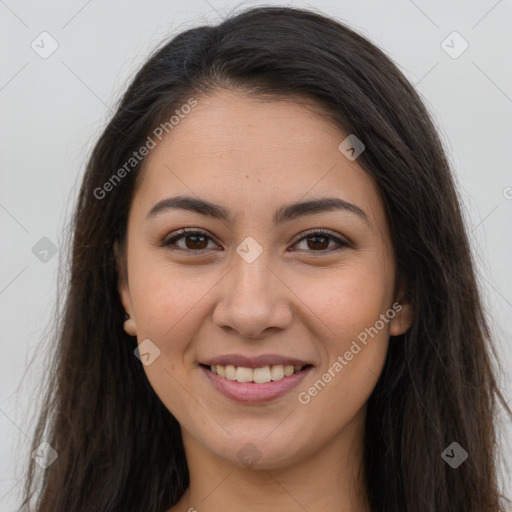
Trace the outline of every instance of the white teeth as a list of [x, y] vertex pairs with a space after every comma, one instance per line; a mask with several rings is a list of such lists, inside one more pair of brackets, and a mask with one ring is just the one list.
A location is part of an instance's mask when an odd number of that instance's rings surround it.
[[[231, 365], [227, 365], [225, 368], [225, 378], [232, 381], [236, 380], [236, 370], [235, 366]], [[217, 369], [219, 366], [221, 365], [217, 365]]]
[[249, 382], [253, 380], [253, 370], [248, 368], [242, 367], [237, 367], [236, 370], [236, 380], [239, 382]]
[[255, 369], [243, 367], [236, 367], [233, 365], [228, 365], [224, 366], [220, 365], [210, 366], [210, 370], [215, 374], [232, 381], [244, 382], [267, 383], [273, 381], [277, 381], [289, 376], [301, 370], [302, 366], [298, 365], [269, 365]]
[[285, 376], [289, 376], [293, 374], [294, 372], [294, 366], [292, 365], [288, 365], [284, 367], [284, 374]]
[[253, 378], [254, 382], [259, 383], [264, 383], [272, 381], [271, 377], [270, 368], [269, 366], [266, 366], [262, 368], [257, 368], [253, 370]]
[[281, 380], [284, 376], [284, 367], [281, 365], [273, 365], [270, 370], [271, 376], [272, 381]]

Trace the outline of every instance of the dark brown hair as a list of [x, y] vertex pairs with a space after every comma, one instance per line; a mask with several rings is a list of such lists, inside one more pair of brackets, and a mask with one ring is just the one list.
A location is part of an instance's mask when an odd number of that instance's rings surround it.
[[[117, 291], [118, 277], [113, 245], [124, 240], [130, 205], [144, 159], [101, 199], [97, 192], [143, 143], [158, 125], [191, 97], [199, 98], [222, 88], [270, 98], [303, 98], [314, 101], [346, 133], [355, 134], [366, 146], [357, 163], [374, 179], [382, 195], [394, 247], [398, 274], [408, 286], [407, 293], [415, 308], [414, 324], [406, 334], [391, 338], [385, 366], [368, 403], [364, 447], [364, 476], [373, 512], [496, 512], [505, 510], [498, 486], [496, 418], [498, 402], [511, 414], [496, 384], [496, 355], [476, 283], [475, 270], [464, 221], [447, 158], [427, 110], [409, 82], [382, 51], [347, 26], [313, 11], [284, 7], [251, 8], [214, 25], [185, 30], [157, 50], [135, 76], [95, 146], [87, 166], [73, 218], [71, 259], [65, 297], [53, 342], [55, 356], [33, 442], [34, 449], [45, 440], [58, 452], [58, 460], [43, 471], [30, 459], [25, 487], [24, 504], [34, 501], [37, 512], [161, 512], [176, 503], [190, 483], [178, 422], [154, 393], [134, 352], [137, 340], [123, 332], [124, 311]], [[440, 455], [455, 440], [470, 454], [461, 466], [454, 470]]]

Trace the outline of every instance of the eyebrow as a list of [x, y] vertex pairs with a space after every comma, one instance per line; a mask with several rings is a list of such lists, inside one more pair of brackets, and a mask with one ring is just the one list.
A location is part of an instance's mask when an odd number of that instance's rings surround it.
[[[367, 225], [371, 227], [369, 219], [364, 211], [356, 205], [336, 197], [325, 197], [318, 199], [293, 203], [280, 207], [274, 214], [273, 218], [274, 226], [309, 215], [338, 210], [346, 211], [356, 215], [364, 221]], [[230, 220], [231, 216], [229, 210], [217, 204], [195, 197], [183, 195], [164, 199], [155, 204], [147, 214], [146, 219], [150, 219], [164, 212], [172, 210], [184, 210], [193, 212], [216, 219], [226, 221]]]

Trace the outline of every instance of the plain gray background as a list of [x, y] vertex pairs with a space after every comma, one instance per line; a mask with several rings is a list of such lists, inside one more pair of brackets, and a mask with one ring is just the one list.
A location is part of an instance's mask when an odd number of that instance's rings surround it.
[[[60, 2], [0, 0], [0, 170], [0, 219], [2, 246], [0, 266], [0, 305], [2, 332], [0, 367], [0, 512], [17, 511], [19, 485], [28, 451], [28, 437], [32, 432], [34, 406], [39, 404], [38, 380], [46, 371], [43, 339], [50, 326], [56, 298], [58, 269], [66, 255], [62, 249], [76, 191], [89, 152], [129, 80], [154, 47], [170, 35], [196, 25], [217, 22], [235, 8], [264, 4], [257, 2], [236, 2], [219, 0], [157, 1], [110, 1], [88, 0]], [[415, 86], [434, 117], [454, 169], [469, 228], [486, 307], [493, 318], [500, 359], [506, 373], [499, 377], [507, 400], [512, 400], [512, 352], [511, 347], [512, 317], [511, 233], [512, 205], [512, 58], [512, 1], [341, 0], [310, 3], [292, 2], [288, 5], [316, 8], [350, 25], [385, 51]], [[512, 430], [508, 424], [503, 429], [501, 469], [505, 492], [511, 496], [512, 452]], [[40, 252], [50, 244], [45, 237], [58, 248], [56, 254]], [[55, 52], [43, 59], [40, 52], [51, 50], [51, 44], [59, 44]]]

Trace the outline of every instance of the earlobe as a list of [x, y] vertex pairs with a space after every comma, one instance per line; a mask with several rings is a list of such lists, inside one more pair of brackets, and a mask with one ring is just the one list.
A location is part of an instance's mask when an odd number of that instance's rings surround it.
[[408, 331], [412, 324], [413, 318], [413, 308], [411, 302], [403, 302], [397, 301], [396, 303], [395, 314], [394, 318], [390, 322], [390, 335], [395, 336], [401, 335]]
[[408, 331], [413, 322], [414, 316], [414, 308], [412, 302], [408, 298], [405, 292], [407, 288], [405, 283], [402, 281], [399, 286], [399, 292], [395, 295], [396, 299], [392, 307], [395, 312], [395, 316], [390, 320], [390, 335], [395, 336], [401, 335]]
[[132, 336], [136, 336], [136, 326], [135, 321], [131, 318], [129, 318], [125, 320], [123, 327], [126, 333]]

